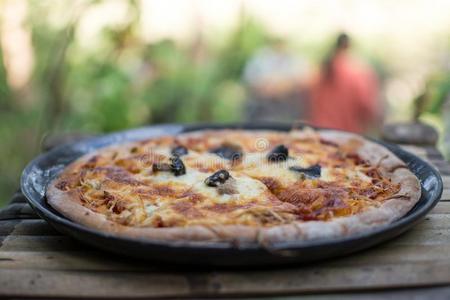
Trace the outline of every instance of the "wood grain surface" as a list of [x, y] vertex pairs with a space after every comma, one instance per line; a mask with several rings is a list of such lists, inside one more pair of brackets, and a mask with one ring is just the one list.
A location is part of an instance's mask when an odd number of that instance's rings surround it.
[[163, 266], [109, 254], [85, 245], [59, 233], [33, 213], [20, 192], [14, 195], [10, 205], [0, 211], [0, 296], [39, 298], [149, 298], [212, 297], [216, 296], [241, 298], [261, 296], [284, 297], [291, 295], [308, 295], [308, 298], [408, 299], [413, 295], [417, 298], [446, 298], [450, 295], [450, 264], [450, 166], [433, 147], [406, 146], [405, 148], [432, 163], [443, 174], [444, 192], [441, 201], [422, 222], [405, 234], [387, 243], [346, 257], [324, 261], [313, 265], [248, 270], [199, 269], [192, 267]]

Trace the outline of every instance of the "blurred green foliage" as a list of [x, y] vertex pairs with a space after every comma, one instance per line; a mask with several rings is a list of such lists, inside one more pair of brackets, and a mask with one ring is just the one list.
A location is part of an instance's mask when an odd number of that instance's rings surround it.
[[416, 119], [428, 123], [438, 129], [440, 136], [438, 144], [438, 148], [446, 158], [448, 161], [450, 158], [450, 79], [450, 74], [449, 69], [444, 67], [435, 71], [427, 80], [423, 91], [419, 96], [414, 99], [414, 107]]
[[[0, 50], [0, 178], [0, 206], [5, 203], [18, 186], [20, 173], [26, 163], [40, 151], [42, 141], [45, 136], [60, 132], [103, 133], [149, 124], [168, 122], [230, 122], [242, 120], [246, 92], [240, 78], [245, 64], [255, 51], [274, 39], [258, 21], [242, 13], [234, 29], [228, 32], [194, 35], [190, 42], [176, 43], [169, 39], [150, 44], [143, 39], [139, 29], [142, 1], [126, 0], [126, 21], [112, 25], [105, 25], [95, 39], [86, 41], [80, 34], [80, 23], [88, 10], [104, 2], [97, 0], [73, 1], [68, 0], [48, 1], [29, 0], [25, 26], [31, 36], [34, 66], [30, 82], [19, 91], [8, 85], [5, 64]], [[444, 102], [450, 93], [450, 77], [447, 69], [429, 81], [428, 94], [416, 103], [418, 113], [425, 112], [435, 115], [440, 115]], [[382, 82], [388, 77], [389, 54], [384, 53], [384, 44], [377, 48], [372, 43], [356, 44], [356, 48], [375, 66]], [[296, 50], [313, 61], [320, 61], [334, 42], [332, 38], [317, 35], [312, 41], [300, 43]], [[380, 50], [377, 55], [374, 49]]]
[[[27, 25], [31, 33], [35, 64], [30, 84], [24, 92], [12, 92], [7, 83], [4, 64], [0, 52], [0, 135], [1, 139], [0, 158], [0, 205], [4, 204], [18, 186], [19, 175], [25, 164], [40, 151], [40, 144], [44, 136], [58, 132], [72, 131], [94, 133], [109, 132], [147, 124], [166, 122], [227, 122], [240, 121], [245, 92], [240, 79], [244, 64], [252, 53], [269, 39], [264, 28], [252, 19], [243, 18], [235, 29], [222, 37], [220, 43], [213, 45], [201, 37], [186, 45], [179, 45], [170, 40], [165, 40], [152, 44], [143, 41], [137, 33], [137, 25], [140, 17], [138, 1], [128, 1], [129, 21], [124, 24], [104, 27], [99, 40], [93, 41], [95, 47], [84, 47], [75, 39], [80, 18], [89, 6], [96, 5], [97, 1], [86, 2], [80, 7], [65, 1], [63, 5], [55, 5], [52, 9], [69, 16], [57, 27], [50, 17], [46, 17], [49, 6], [37, 1], [31, 1], [27, 18]], [[22, 96], [30, 101], [23, 101]]]
[[427, 108], [430, 113], [435, 114], [441, 114], [443, 106], [450, 96], [450, 73], [446, 72], [440, 72], [435, 74], [435, 76], [429, 81], [428, 85], [430, 96], [430, 102]]

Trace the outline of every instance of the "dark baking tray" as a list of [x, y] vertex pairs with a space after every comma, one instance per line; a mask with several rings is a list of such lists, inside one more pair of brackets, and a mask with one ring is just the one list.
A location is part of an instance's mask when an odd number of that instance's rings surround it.
[[46, 202], [45, 192], [47, 184], [68, 164], [79, 157], [95, 149], [113, 144], [144, 139], [166, 134], [173, 134], [204, 129], [239, 128], [252, 130], [267, 129], [286, 131], [290, 129], [291, 125], [269, 123], [271, 124], [239, 124], [223, 125], [211, 124], [189, 125], [170, 124], [151, 126], [107, 135], [61, 146], [39, 156], [29, 163], [23, 172], [21, 179], [21, 188], [29, 203], [37, 213], [59, 231], [69, 235], [78, 240], [105, 250], [133, 257], [162, 262], [185, 264], [232, 266], [258, 265], [263, 266], [282, 264], [303, 263], [344, 255], [365, 249], [398, 236], [418, 223], [439, 201], [443, 187], [442, 180], [438, 171], [416, 156], [396, 146], [378, 141], [407, 163], [411, 171], [421, 180], [422, 195], [419, 201], [409, 213], [395, 222], [370, 231], [342, 238], [308, 241], [284, 242], [271, 245], [270, 248], [254, 244], [241, 245], [215, 242], [173, 242], [130, 239], [98, 231], [73, 222], [52, 209]]

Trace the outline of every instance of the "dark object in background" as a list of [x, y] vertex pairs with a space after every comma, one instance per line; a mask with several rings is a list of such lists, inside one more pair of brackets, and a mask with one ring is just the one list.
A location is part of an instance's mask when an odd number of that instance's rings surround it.
[[289, 124], [256, 124], [215, 125], [167, 125], [153, 126], [111, 134], [92, 139], [58, 147], [32, 161], [24, 170], [21, 180], [21, 188], [29, 203], [37, 213], [59, 231], [91, 245], [120, 254], [144, 259], [184, 264], [228, 266], [237, 266], [256, 265], [263, 266], [298, 263], [307, 263], [317, 260], [349, 254], [370, 247], [397, 236], [418, 223], [439, 201], [443, 189], [442, 180], [437, 170], [421, 159], [393, 145], [381, 143], [408, 164], [412, 172], [421, 180], [422, 195], [418, 203], [407, 215], [392, 223], [377, 229], [347, 237], [323, 240], [276, 243], [270, 245], [252, 244], [242, 244], [219, 242], [195, 242], [191, 241], [181, 242], [142, 240], [115, 236], [78, 224], [63, 217], [49, 206], [44, 195], [47, 184], [71, 162], [86, 153], [105, 146], [159, 136], [165, 134], [177, 134], [183, 132], [206, 129], [241, 129], [256, 130], [267, 129], [288, 131], [293, 127]]
[[246, 63], [243, 72], [243, 81], [246, 87], [247, 93], [247, 101], [245, 107], [245, 120], [249, 122], [255, 121], [258, 122], [293, 122], [307, 117], [307, 98], [305, 86], [307, 81], [309, 70], [309, 63], [297, 53], [292, 51], [285, 40], [279, 38], [269, 39], [266, 46], [256, 50]]
[[331, 128], [350, 131], [357, 133], [364, 133], [375, 127], [380, 123], [382, 112], [378, 97], [379, 91], [379, 87], [376, 74], [372, 67], [355, 58], [350, 50], [350, 38], [345, 34], [340, 34], [337, 39], [335, 45], [324, 60], [320, 72], [311, 79], [310, 96], [310, 114], [309, 119], [312, 125], [325, 128]]
[[436, 145], [438, 138], [438, 132], [432, 126], [418, 122], [414, 123], [393, 123], [384, 125], [382, 131], [382, 139], [389, 142], [401, 144], [433, 145], [432, 146]]

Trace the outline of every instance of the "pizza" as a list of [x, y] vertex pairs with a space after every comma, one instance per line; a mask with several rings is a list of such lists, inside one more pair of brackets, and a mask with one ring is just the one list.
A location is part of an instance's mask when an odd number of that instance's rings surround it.
[[71, 220], [107, 233], [133, 238], [169, 241], [242, 242], [265, 244], [277, 242], [310, 240], [343, 237], [372, 230], [392, 222], [405, 215], [419, 200], [421, 193], [420, 183], [403, 161], [381, 145], [354, 134], [338, 131], [305, 129], [286, 132], [266, 130], [202, 130], [170, 136], [160, 136], [145, 140], [101, 148], [72, 162], [49, 185], [46, 193], [48, 202], [53, 208]]

